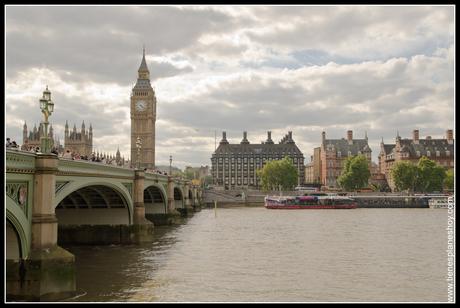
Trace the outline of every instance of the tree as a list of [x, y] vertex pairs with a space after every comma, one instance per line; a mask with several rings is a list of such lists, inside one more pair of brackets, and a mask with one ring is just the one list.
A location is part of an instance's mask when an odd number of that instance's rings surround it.
[[210, 175], [205, 176], [202, 180], [202, 184], [203, 182], [204, 187], [208, 187], [208, 186], [213, 184], [213, 177]]
[[189, 180], [195, 179], [195, 174], [193, 170], [191, 169], [185, 169], [183, 173], [184, 177]]
[[446, 176], [444, 180], [444, 185], [445, 189], [452, 191], [454, 190], [454, 169], [450, 169], [446, 171]]
[[298, 173], [290, 158], [286, 157], [281, 160], [273, 160], [266, 163], [263, 168], [259, 169], [257, 173], [261, 181], [262, 188], [265, 190], [276, 190], [280, 189], [285, 190], [290, 190], [294, 188], [297, 184]]
[[391, 192], [391, 190], [386, 182], [385, 184], [382, 183], [374, 183], [369, 185], [371, 189], [375, 192]]
[[418, 169], [417, 165], [407, 161], [399, 161], [391, 168], [390, 173], [396, 188], [399, 191], [409, 190], [412, 193], [415, 189], [418, 173]]
[[390, 171], [396, 187], [398, 191], [408, 190], [411, 192], [422, 192], [426, 193], [429, 192], [442, 191], [444, 179], [446, 178], [446, 170], [441, 166], [437, 165], [435, 161], [431, 160], [424, 156], [419, 159], [419, 160], [417, 165], [406, 161], [400, 161], [396, 163]]
[[435, 161], [431, 160], [424, 156], [419, 159], [417, 167], [418, 171], [416, 183], [416, 190], [422, 192], [427, 192], [442, 191], [444, 179], [445, 179], [446, 175], [445, 169], [441, 166], [437, 165]]
[[340, 186], [346, 190], [350, 191], [369, 186], [368, 185], [368, 181], [370, 176], [370, 172], [367, 159], [364, 155], [356, 155], [358, 156], [346, 157], [345, 164], [342, 170], [342, 174], [338, 177], [337, 181]]

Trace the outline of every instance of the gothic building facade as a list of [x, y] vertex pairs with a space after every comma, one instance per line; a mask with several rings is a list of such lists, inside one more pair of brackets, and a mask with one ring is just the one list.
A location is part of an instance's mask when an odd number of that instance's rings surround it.
[[90, 124], [89, 130], [86, 130], [85, 125], [83, 120], [82, 124], [81, 129], [78, 133], [75, 123], [72, 131], [69, 131], [68, 123], [66, 120], [65, 128], [65, 132], [64, 151], [70, 150], [70, 152], [77, 153], [81, 156], [90, 156], [92, 152], [93, 146], [93, 136], [92, 125]]
[[155, 133], [156, 111], [156, 100], [155, 93], [150, 83], [150, 76], [145, 57], [145, 49], [144, 49], [141, 63], [139, 68], [137, 81], [131, 92], [131, 104], [130, 108], [131, 126], [131, 162], [133, 166], [135, 166], [138, 158], [138, 149], [136, 144], [138, 137], [141, 144], [139, 159], [141, 168], [155, 169]]
[[290, 157], [298, 170], [298, 186], [304, 183], [304, 157], [292, 138], [292, 132], [288, 132], [278, 144], [275, 144], [271, 138], [271, 132], [268, 132], [267, 140], [259, 144], [252, 144], [248, 141], [246, 132], [243, 133], [243, 140], [238, 144], [229, 144], [226, 138], [226, 132], [223, 132], [223, 137], [219, 144], [219, 146], [213, 154], [211, 159], [212, 163], [212, 168], [211, 172], [213, 179], [213, 183], [226, 189], [239, 188], [261, 188], [261, 183], [256, 171], [264, 166], [269, 160], [278, 160], [282, 159], [286, 156]]
[[[43, 134], [43, 123], [40, 123], [38, 129], [35, 124], [33, 130], [29, 131], [26, 123], [24, 123], [23, 130], [23, 140], [22, 144], [21, 149], [27, 151], [32, 150], [30, 149], [40, 148], [41, 143], [40, 139]], [[49, 129], [48, 136], [51, 140], [51, 147], [57, 146], [59, 149], [60, 145], [59, 140], [55, 140], [54, 131], [51, 123]]]

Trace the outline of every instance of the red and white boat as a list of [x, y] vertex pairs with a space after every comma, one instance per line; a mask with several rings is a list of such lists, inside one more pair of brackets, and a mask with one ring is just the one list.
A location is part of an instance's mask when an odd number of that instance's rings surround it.
[[270, 196], [266, 196], [265, 199], [265, 207], [268, 209], [353, 209], [357, 207], [356, 202], [351, 198], [344, 196], [286, 196], [282, 197]]

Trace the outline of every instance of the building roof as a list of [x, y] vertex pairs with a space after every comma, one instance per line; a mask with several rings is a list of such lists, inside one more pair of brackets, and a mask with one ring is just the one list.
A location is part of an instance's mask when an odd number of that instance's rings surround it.
[[393, 144], [383, 144], [384, 152], [385, 150], [385, 155], [387, 155], [391, 153], [395, 147], [397, 145]]
[[296, 145], [292, 143], [286, 144], [220, 144], [216, 150], [214, 154], [243, 154], [262, 155], [266, 155], [275, 154], [279, 155], [284, 153], [286, 155], [300, 155], [303, 157], [302, 153]]
[[133, 89], [134, 90], [148, 90], [152, 89], [152, 87], [149, 79], [137, 79], [137, 81]]
[[371, 150], [368, 145], [368, 140], [366, 139], [352, 139], [353, 143], [349, 144], [348, 140], [343, 138], [341, 139], [325, 139], [324, 141], [324, 145], [327, 149], [328, 145], [332, 145], [335, 151], [337, 152], [341, 152], [342, 157], [343, 156], [347, 156], [350, 151], [352, 156], [360, 154], [357, 152], [371, 152]]
[[[444, 156], [448, 150], [451, 154], [454, 150], [454, 141], [450, 145], [446, 139], [419, 139], [418, 144], [414, 143], [413, 139], [400, 139], [401, 150], [404, 150], [409, 153], [409, 155], [414, 157], [423, 156], [423, 155], [427, 156], [427, 151], [430, 151], [430, 154], [433, 155], [439, 150], [441, 156]], [[417, 153], [418, 150], [419, 156]]]
[[143, 55], [142, 60], [140, 66], [138, 70], [138, 72], [143, 71], [148, 71], [148, 69], [145, 58], [145, 48], [143, 48]]

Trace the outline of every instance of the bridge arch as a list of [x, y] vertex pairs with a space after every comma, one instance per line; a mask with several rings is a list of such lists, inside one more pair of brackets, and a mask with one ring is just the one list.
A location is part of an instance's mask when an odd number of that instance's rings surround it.
[[193, 198], [193, 193], [192, 189], [189, 189], [188, 191], [188, 195], [189, 201], [191, 206], [195, 206], [194, 197]]
[[131, 225], [133, 222], [133, 205], [130, 193], [125, 186], [120, 183], [114, 182], [90, 181], [77, 181], [79, 182], [70, 183], [64, 186], [57, 194], [54, 203], [56, 215], [59, 225], [76, 225], [81, 224], [104, 225]]
[[22, 211], [11, 197], [6, 196], [6, 218], [7, 222], [6, 229], [6, 247], [7, 259], [18, 259], [27, 257], [30, 245], [30, 232], [27, 232], [29, 223], [26, 217]]
[[179, 208], [185, 208], [184, 193], [181, 187], [175, 186], [174, 189], [174, 204], [176, 209]]
[[144, 201], [145, 213], [146, 215], [161, 214], [167, 214], [167, 194], [164, 188], [160, 185], [151, 184], [144, 188]]

